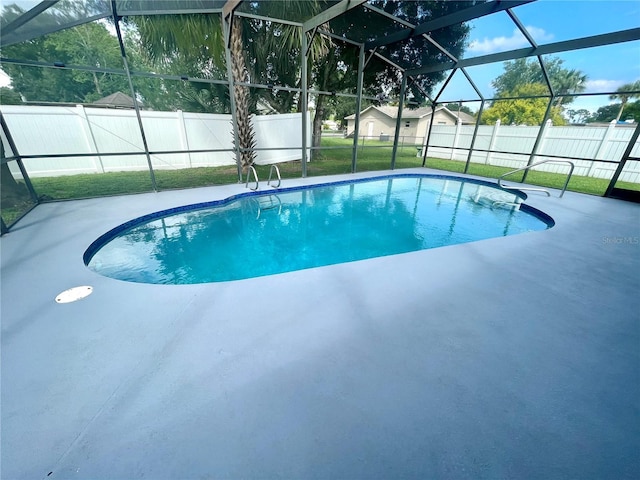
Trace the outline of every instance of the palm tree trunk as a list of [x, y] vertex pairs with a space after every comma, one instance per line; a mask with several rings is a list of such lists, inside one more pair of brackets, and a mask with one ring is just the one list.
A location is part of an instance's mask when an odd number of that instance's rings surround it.
[[[242, 25], [240, 19], [235, 20], [231, 34], [230, 43], [230, 50], [232, 62], [232, 72], [234, 84], [234, 89], [239, 148], [242, 149], [251, 149], [255, 147], [255, 134], [249, 112], [249, 92], [248, 87], [237, 85], [247, 81], [247, 70], [243, 53], [242, 30]], [[249, 167], [254, 163], [255, 157], [255, 151], [240, 151], [240, 160], [243, 173], [247, 172]]]

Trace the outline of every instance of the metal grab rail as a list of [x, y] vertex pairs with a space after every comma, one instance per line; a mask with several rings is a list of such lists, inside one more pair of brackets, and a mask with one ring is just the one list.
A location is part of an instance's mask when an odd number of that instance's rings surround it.
[[[249, 197], [255, 204], [257, 210], [256, 219], [260, 218], [263, 211], [275, 209], [277, 206], [278, 210], [278, 215], [280, 215], [282, 211], [283, 206], [280, 197], [276, 194], [262, 194]], [[274, 196], [277, 201], [277, 204], [273, 199]], [[261, 199], [265, 199], [264, 203]]]
[[[258, 190], [259, 186], [258, 176], [256, 171], [254, 167], [250, 165], [247, 172], [247, 177], [245, 187], [255, 191], [256, 190]], [[254, 178], [256, 183], [255, 188], [251, 188], [249, 187], [250, 175], [251, 172], [253, 172]]]
[[281, 177], [279, 169], [277, 165], [276, 164], [272, 164], [270, 168], [270, 170], [267, 184], [269, 187], [271, 180], [273, 171], [275, 170], [277, 175], [278, 181], [278, 182], [277, 186], [272, 186], [272, 188], [279, 188], [281, 183]]
[[[278, 215], [280, 215], [282, 211], [282, 202], [278, 195], [273, 195], [269, 194], [266, 198], [267, 198], [269, 203], [265, 204], [261, 203], [259, 199], [256, 199], [257, 204], [258, 208], [258, 212], [256, 218], [259, 219], [261, 214], [263, 210], [269, 210], [274, 209], [278, 206]], [[272, 198], [275, 197], [277, 201], [277, 206]], [[262, 196], [258, 196], [259, 198]]]
[[566, 160], [560, 160], [550, 159], [542, 161], [505, 173], [498, 178], [498, 184], [501, 188], [506, 189], [517, 190], [540, 191], [546, 193], [550, 197], [551, 195], [549, 191], [541, 188], [523, 187], [506, 186], [501, 183], [502, 179], [507, 176], [514, 173], [527, 170], [539, 165], [551, 162], [558, 163], [567, 163], [571, 166], [565, 183], [559, 196], [560, 199], [565, 192], [575, 167], [574, 163], [570, 161]]

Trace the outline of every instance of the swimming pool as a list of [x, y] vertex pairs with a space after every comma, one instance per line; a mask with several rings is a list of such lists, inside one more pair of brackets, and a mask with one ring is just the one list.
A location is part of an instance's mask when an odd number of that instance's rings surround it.
[[522, 203], [527, 196], [520, 192], [501, 190], [491, 183], [455, 177], [423, 174], [399, 174], [372, 178], [241, 194], [224, 200], [183, 206], [150, 214], [130, 221], [104, 234], [91, 244], [84, 255], [85, 264], [94, 271], [108, 277], [131, 282], [162, 284], [189, 284], [237, 280], [457, 244], [551, 228], [554, 223], [551, 217]]

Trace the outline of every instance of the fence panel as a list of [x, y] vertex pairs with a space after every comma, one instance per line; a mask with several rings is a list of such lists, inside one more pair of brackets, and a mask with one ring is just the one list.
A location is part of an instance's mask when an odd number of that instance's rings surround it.
[[232, 121], [230, 115], [196, 113], [184, 112], [184, 126], [186, 133], [186, 139], [189, 148], [193, 150], [216, 149], [229, 149], [229, 151], [221, 152], [194, 153], [190, 154], [192, 167], [212, 166], [235, 165], [235, 156], [232, 150], [233, 146]]
[[493, 149], [498, 151], [528, 154], [532, 151], [536, 139], [539, 131], [540, 127], [518, 126], [500, 126], [499, 134], [497, 138]]
[[[21, 155], [68, 154], [63, 158], [37, 158], [24, 160], [28, 173], [34, 176], [50, 176], [114, 171], [143, 170], [148, 168], [145, 156], [104, 156], [99, 153], [145, 152], [134, 110], [84, 107], [3, 105], [1, 109]], [[235, 165], [232, 137], [231, 115], [173, 112], [142, 111], [141, 115], [149, 148], [152, 152], [167, 151], [185, 152], [177, 154], [152, 154], [154, 167], [172, 169], [205, 166]], [[543, 161], [553, 155], [574, 159], [576, 166], [575, 174], [610, 179], [617, 164], [592, 162], [589, 158], [619, 162], [635, 126], [612, 123], [604, 126], [546, 126], [534, 161]], [[526, 165], [538, 134], [539, 127], [497, 125], [479, 125], [471, 162], [516, 168]], [[302, 143], [300, 114], [253, 116], [257, 147], [275, 149], [257, 151], [256, 163], [267, 164], [300, 159]], [[466, 161], [475, 125], [433, 125], [428, 155], [438, 158]], [[640, 175], [638, 162], [619, 177], [621, 181], [638, 182]], [[537, 168], [544, 171], [561, 173], [566, 171], [566, 166], [559, 164], [547, 164]], [[218, 152], [188, 153], [187, 150], [227, 150]], [[308, 116], [308, 145], [311, 138], [311, 122]], [[632, 155], [639, 156], [640, 147], [635, 146]], [[73, 157], [74, 154], [92, 154], [86, 157]], [[425, 143], [417, 139], [416, 144]]]
[[[68, 154], [63, 158], [35, 158], [24, 161], [31, 176], [49, 176], [120, 171], [145, 170], [148, 166], [135, 110], [59, 106], [29, 106], [19, 105], [1, 107], [21, 155]], [[185, 151], [177, 154], [151, 153], [154, 169], [173, 169], [206, 166], [235, 165], [231, 117], [227, 115], [164, 111], [140, 111], [148, 147], [151, 152]], [[282, 150], [257, 151], [257, 164], [267, 164], [301, 159], [301, 114], [253, 116], [257, 147], [262, 148], [287, 148]], [[114, 153], [139, 152], [144, 155], [124, 155], [104, 156], [99, 153]], [[227, 151], [190, 153], [185, 150], [223, 150]], [[310, 146], [310, 117], [308, 116], [307, 138]], [[78, 157], [72, 155], [96, 153], [96, 156]]]
[[[83, 133], [82, 120], [76, 113], [74, 108], [41, 106], [23, 107], [25, 106], [2, 106], [2, 111], [17, 147], [20, 155], [33, 155], [45, 152], [52, 154], [85, 153], [92, 153], [88, 146], [87, 140]], [[40, 171], [44, 175], [63, 175], [79, 173], [87, 171], [96, 171], [99, 167], [99, 161], [97, 157], [77, 157], [60, 159], [31, 159], [24, 161], [27, 173], [37, 175]]]
[[[253, 124], [256, 135], [256, 143], [258, 147], [276, 148], [281, 147], [288, 148], [285, 150], [258, 150], [256, 157], [256, 163], [262, 165], [289, 161], [301, 159], [302, 142], [301, 127], [301, 114], [297, 113], [288, 114], [253, 116]], [[307, 111], [307, 130], [306, 134], [307, 140], [307, 145], [311, 145], [311, 126], [310, 115]], [[307, 158], [310, 158], [310, 148], [307, 152]]]
[[[566, 157], [575, 163], [574, 175], [611, 179], [616, 169], [616, 163], [604, 163], [589, 161], [590, 158], [619, 162], [633, 132], [633, 127], [613, 122], [607, 126], [547, 126], [539, 143], [535, 161], [554, 160], [549, 155]], [[526, 167], [540, 127], [504, 126], [498, 124], [492, 126], [486, 125], [479, 126], [471, 158], [471, 163], [481, 163], [512, 168]], [[468, 131], [473, 126], [463, 126], [460, 130], [457, 140], [455, 135], [456, 127], [449, 125], [438, 125], [433, 128], [430, 143], [439, 147], [429, 147], [428, 154], [433, 157], [466, 161], [469, 150], [461, 150], [467, 146]], [[568, 169], [567, 165], [560, 163], [550, 163], [536, 167], [536, 170], [558, 173], [566, 173]], [[621, 173], [620, 181], [639, 182], [640, 175], [635, 166]], [[637, 156], [640, 151], [638, 144], [635, 148]], [[480, 152], [476, 150], [490, 150], [490, 152]], [[515, 153], [498, 153], [502, 151]], [[454, 148], [454, 138], [457, 142]]]
[[439, 147], [452, 147], [455, 135], [455, 126], [445, 125], [433, 125], [431, 132], [430, 141], [430, 145], [435, 145]]

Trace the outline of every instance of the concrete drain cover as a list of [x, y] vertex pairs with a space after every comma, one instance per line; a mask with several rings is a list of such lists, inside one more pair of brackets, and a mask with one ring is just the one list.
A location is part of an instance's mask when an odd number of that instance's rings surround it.
[[93, 289], [91, 286], [79, 286], [67, 290], [59, 294], [54, 300], [58, 303], [69, 303], [77, 301], [84, 298], [88, 296], [92, 293]]

